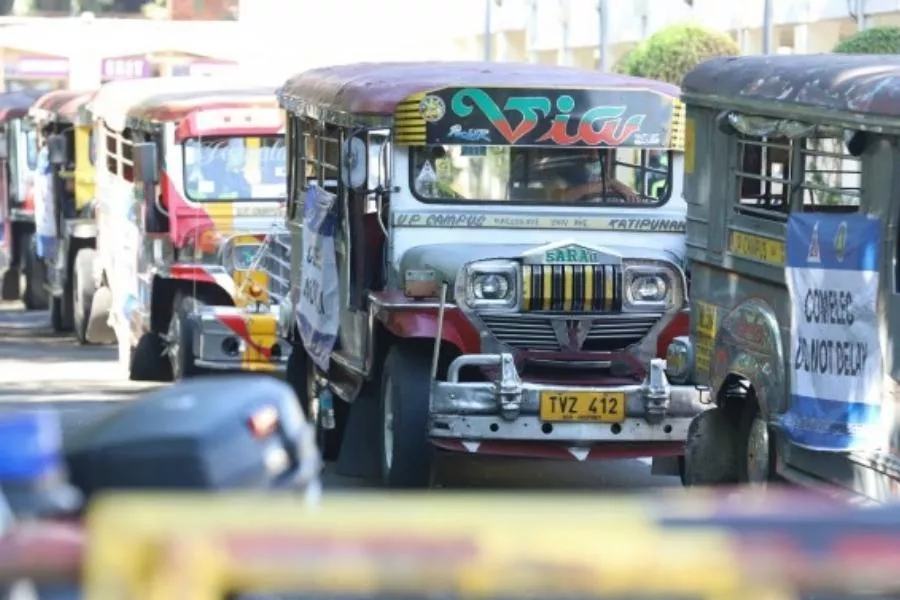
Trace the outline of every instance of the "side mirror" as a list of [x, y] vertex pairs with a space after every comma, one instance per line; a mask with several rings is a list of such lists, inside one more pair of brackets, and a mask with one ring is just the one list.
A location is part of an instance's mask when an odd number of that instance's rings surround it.
[[354, 190], [363, 187], [367, 183], [368, 175], [368, 154], [365, 141], [361, 137], [352, 136], [347, 139], [342, 147], [341, 168], [340, 172], [342, 182], [346, 187]]
[[158, 175], [157, 152], [156, 144], [151, 142], [133, 144], [133, 156], [135, 180], [145, 185], [155, 185], [158, 181]]
[[48, 138], [47, 142], [48, 146], [48, 155], [50, 164], [56, 166], [62, 166], [66, 164], [67, 160], [67, 142], [65, 136], [60, 134], [51, 134]]

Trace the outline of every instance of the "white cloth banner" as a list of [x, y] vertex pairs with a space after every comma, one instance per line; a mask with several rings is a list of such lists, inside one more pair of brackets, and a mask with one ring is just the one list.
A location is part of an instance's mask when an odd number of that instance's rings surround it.
[[890, 412], [882, 410], [883, 364], [879, 333], [879, 258], [882, 236], [879, 221], [858, 215], [827, 215], [811, 214], [793, 214], [788, 224], [786, 277], [791, 300], [791, 385], [790, 408], [782, 418], [782, 426], [795, 445], [821, 451], [877, 450], [886, 443], [889, 426], [881, 418]]
[[298, 304], [297, 324], [305, 349], [317, 366], [326, 371], [330, 363], [330, 356], [336, 342], [340, 321], [340, 310], [339, 283], [334, 240], [337, 227], [337, 219], [333, 211], [337, 197], [317, 186], [310, 186], [304, 202], [303, 261], [301, 268], [300, 297]]

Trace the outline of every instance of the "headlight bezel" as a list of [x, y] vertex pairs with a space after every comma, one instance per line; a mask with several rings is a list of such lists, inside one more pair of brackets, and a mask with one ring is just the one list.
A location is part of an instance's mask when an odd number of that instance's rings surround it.
[[[686, 300], [684, 274], [677, 266], [672, 263], [660, 260], [625, 260], [622, 265], [622, 312], [668, 312], [681, 306]], [[635, 300], [632, 295], [633, 283], [636, 279], [642, 277], [647, 278], [654, 277], [662, 279], [666, 287], [666, 293], [661, 300]]]
[[[457, 303], [463, 302], [468, 308], [475, 310], [481, 309], [488, 310], [508, 311], [512, 312], [518, 310], [521, 295], [520, 266], [517, 261], [505, 259], [489, 259], [466, 264], [460, 271], [455, 282], [454, 295]], [[477, 276], [497, 275], [507, 279], [507, 293], [505, 297], [500, 299], [492, 299], [476, 298], [472, 292]]]

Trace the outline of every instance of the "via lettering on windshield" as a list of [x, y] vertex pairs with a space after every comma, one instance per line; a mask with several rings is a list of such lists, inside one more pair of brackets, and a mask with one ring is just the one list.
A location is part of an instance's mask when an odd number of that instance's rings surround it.
[[[431, 128], [442, 126], [443, 131], [435, 131], [437, 137], [455, 138], [457, 143], [466, 137], [476, 138], [481, 143], [529, 144], [555, 146], [621, 146], [640, 132], [647, 118], [647, 113], [637, 112], [629, 115], [629, 106], [623, 103], [597, 104], [598, 95], [591, 90], [572, 90], [565, 93], [537, 95], [516, 95], [514, 90], [486, 90], [479, 88], [464, 88], [455, 92], [450, 100], [447, 117], [455, 118], [453, 123], [429, 122]], [[492, 137], [486, 129], [490, 129], [502, 136], [503, 141], [486, 139]], [[609, 93], [603, 93], [599, 98], [614, 99]]]

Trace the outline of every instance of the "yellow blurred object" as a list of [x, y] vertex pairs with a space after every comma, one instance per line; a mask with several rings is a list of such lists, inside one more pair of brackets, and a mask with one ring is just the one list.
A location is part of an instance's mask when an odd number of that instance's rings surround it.
[[263, 295], [263, 291], [261, 287], [253, 282], [248, 289], [248, 293], [252, 298], [257, 299]]
[[630, 596], [749, 600], [784, 597], [770, 582], [743, 581], [739, 551], [724, 534], [696, 530], [662, 531], [653, 524], [647, 506], [628, 498], [612, 500], [566, 496], [477, 495], [440, 497], [433, 494], [354, 494], [326, 496], [320, 506], [305, 506], [294, 497], [246, 494], [229, 495], [111, 495], [93, 504], [86, 521], [91, 541], [86, 562], [85, 600], [151, 599], [218, 600], [231, 593], [328, 594], [447, 594], [461, 598], [561, 597], [575, 594], [594, 598]]

